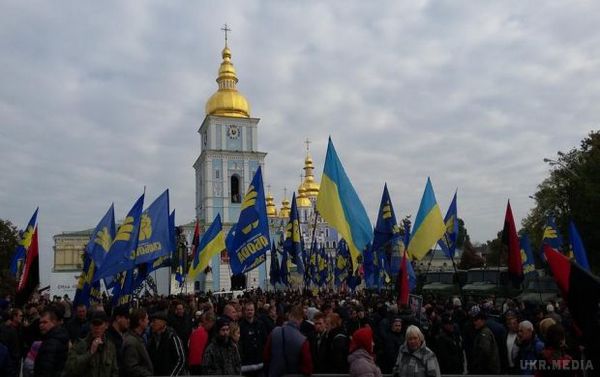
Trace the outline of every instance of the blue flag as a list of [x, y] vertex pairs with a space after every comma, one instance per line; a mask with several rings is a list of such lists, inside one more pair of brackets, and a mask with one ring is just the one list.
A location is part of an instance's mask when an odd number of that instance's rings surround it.
[[283, 247], [291, 257], [291, 261], [297, 266], [297, 272], [302, 275], [304, 275], [304, 267], [302, 259], [302, 239], [295, 193], [293, 193], [290, 215], [286, 227], [285, 240], [283, 244]]
[[570, 248], [574, 256], [576, 261], [581, 267], [589, 272], [590, 268], [585, 248], [579, 234], [573, 221], [570, 221], [569, 228], [570, 244]]
[[523, 267], [523, 274], [526, 275], [530, 274], [535, 273], [535, 264], [529, 238], [527, 234], [523, 234], [520, 238], [521, 259]]
[[407, 259], [407, 270], [409, 281], [409, 291], [413, 293], [416, 288], [417, 284], [417, 280], [415, 272], [411, 261]]
[[25, 260], [26, 255], [32, 240], [36, 224], [39, 206], [34, 212], [25, 230], [20, 233], [20, 239], [17, 247], [14, 253], [10, 263], [9, 270], [13, 276], [17, 277], [17, 280], [19, 280], [21, 270], [22, 271]]
[[446, 228], [445, 232], [443, 236], [438, 242], [438, 244], [441, 248], [444, 253], [449, 259], [453, 259], [455, 254], [457, 237], [458, 237], [458, 228], [457, 205], [457, 194], [456, 192], [445, 216], [444, 221]]
[[139, 231], [139, 239], [135, 255], [135, 265], [146, 263], [150, 263], [159, 258], [170, 254], [172, 250], [172, 241], [170, 224], [169, 219], [169, 190], [167, 189], [142, 213]]
[[551, 247], [556, 250], [561, 250], [563, 245], [562, 237], [561, 236], [556, 225], [555, 218], [552, 216], [548, 216], [546, 224], [544, 228], [543, 238], [542, 245], [547, 244]]
[[347, 278], [349, 274], [350, 263], [350, 253], [347, 244], [343, 238], [338, 243], [335, 263], [334, 280], [337, 287], [344, 282]]
[[371, 244], [369, 243], [363, 253], [363, 267], [365, 282], [367, 288], [373, 288], [378, 285], [379, 271], [379, 266], [377, 254], [379, 254], [374, 252]]
[[114, 205], [111, 204], [109, 209], [97, 225], [94, 231], [91, 235], [90, 240], [86, 246], [84, 254], [84, 263], [82, 273], [79, 278], [78, 285], [73, 302], [74, 308], [81, 303], [87, 307], [92, 303], [96, 303], [101, 302], [100, 281], [93, 281], [95, 271], [102, 262], [112, 243], [115, 236], [115, 232]]
[[115, 285], [114, 285], [112, 293], [112, 303], [113, 307], [120, 306], [127, 306], [131, 304], [133, 299], [134, 284], [136, 279], [135, 274], [135, 268], [125, 271], [121, 272], [116, 279]]
[[283, 285], [288, 286], [289, 286], [289, 278], [288, 259], [288, 255], [286, 251], [284, 250], [282, 254], [283, 254], [281, 262], [280, 273], [280, 281]]
[[138, 243], [142, 211], [144, 199], [144, 194], [142, 194], [132, 207], [124, 221], [119, 228], [110, 248], [103, 261], [101, 266], [96, 269], [94, 276], [93, 281], [97, 281], [103, 278], [116, 275], [121, 272], [133, 269], [135, 265], [135, 256]]
[[319, 287], [321, 287], [326, 284], [327, 280], [328, 272], [328, 258], [324, 246], [321, 246], [321, 247], [318, 253], [318, 283]]
[[270, 248], [269, 224], [266, 212], [266, 206], [261, 168], [259, 167], [244, 197], [238, 222], [235, 226], [235, 230], [231, 237], [227, 237], [226, 243], [230, 260], [230, 264], [233, 274], [245, 273], [253, 266], [256, 259], [264, 256]]
[[384, 248], [388, 244], [390, 243], [393, 238], [398, 238], [400, 233], [394, 210], [387, 187], [385, 183], [382, 196], [376, 225], [374, 229], [373, 243], [372, 246], [374, 252]]
[[271, 285], [276, 286], [277, 283], [280, 283], [280, 275], [279, 262], [277, 254], [278, 254], [276, 248], [275, 244], [273, 241], [271, 249], [270, 272], [269, 271], [270, 277], [269, 277]]

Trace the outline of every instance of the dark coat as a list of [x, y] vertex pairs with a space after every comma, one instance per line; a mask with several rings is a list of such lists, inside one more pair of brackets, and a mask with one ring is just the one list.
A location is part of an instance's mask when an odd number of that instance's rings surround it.
[[4, 344], [8, 349], [10, 360], [10, 362], [14, 368], [14, 372], [12, 374], [8, 374], [5, 376], [12, 376], [17, 377], [18, 373], [17, 372], [21, 364], [21, 360], [24, 355], [23, 335], [21, 330], [7, 323], [0, 326], [0, 343]]
[[263, 361], [262, 356], [268, 334], [266, 328], [262, 322], [255, 319], [252, 323], [244, 319], [239, 322], [240, 332], [240, 340], [239, 345], [242, 365], [252, 365], [261, 364]]
[[436, 340], [436, 344], [437, 356], [440, 368], [442, 374], [462, 374], [464, 367], [464, 358], [461, 338], [458, 332], [453, 332], [449, 333], [442, 328]]
[[205, 350], [202, 362], [202, 373], [209, 375], [240, 375], [241, 371], [241, 360], [237, 348], [229, 338], [225, 341], [220, 341], [218, 337], [215, 337]]
[[185, 352], [180, 339], [172, 328], [168, 327], [161, 335], [153, 334], [150, 338], [147, 346], [148, 352], [153, 363], [154, 369], [154, 374], [158, 376], [176, 376], [181, 375], [185, 368], [186, 362]]
[[349, 368], [347, 359], [348, 355], [350, 341], [348, 336], [344, 333], [342, 328], [335, 328], [330, 331], [328, 337], [329, 337], [328, 341], [330, 346], [328, 358], [329, 362], [329, 373], [342, 374], [348, 373]]
[[64, 327], [60, 326], [57, 326], [52, 329], [44, 336], [35, 361], [34, 368], [34, 377], [59, 377], [63, 370], [68, 355], [69, 339], [68, 333]]
[[135, 332], [129, 331], [124, 337], [122, 351], [123, 375], [131, 377], [144, 377], [154, 375], [154, 368], [147, 350], [145, 346], [143, 338]]
[[469, 358], [468, 371], [471, 374], [500, 374], [500, 363], [498, 347], [494, 335], [488, 327], [482, 327], [476, 334], [473, 340], [473, 344], [471, 357]]
[[314, 373], [325, 373], [329, 370], [328, 365], [330, 361], [328, 358], [329, 354], [330, 345], [327, 331], [322, 333], [318, 334], [316, 333], [310, 340], [310, 346], [312, 359], [313, 363]]
[[119, 374], [117, 360], [117, 352], [113, 343], [109, 341], [104, 340], [104, 344], [100, 345], [94, 354], [90, 353], [91, 346], [93, 339], [90, 333], [86, 338], [78, 341], [72, 346], [69, 352], [65, 367], [65, 376], [70, 377], [86, 376], [87, 377], [117, 377]]
[[386, 333], [383, 334], [383, 347], [381, 351], [380, 356], [382, 357], [380, 366], [382, 367], [382, 371], [387, 374], [392, 373], [392, 370], [397, 358], [400, 347], [404, 342], [405, 339], [403, 333], [395, 333], [388, 329]]

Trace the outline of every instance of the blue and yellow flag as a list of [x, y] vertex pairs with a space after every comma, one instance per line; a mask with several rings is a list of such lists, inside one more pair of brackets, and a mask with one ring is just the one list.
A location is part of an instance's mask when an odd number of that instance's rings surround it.
[[318, 283], [319, 287], [323, 286], [327, 283], [328, 271], [328, 257], [324, 246], [321, 247], [318, 253]]
[[574, 257], [576, 261], [581, 267], [589, 272], [590, 268], [585, 248], [579, 234], [573, 221], [570, 221], [569, 228], [570, 245], [571, 253]]
[[288, 257], [288, 255], [286, 251], [284, 250], [282, 254], [281, 266], [279, 270], [280, 272], [280, 283], [286, 286], [289, 286], [290, 282], [289, 281]]
[[413, 259], [422, 259], [429, 251], [434, 244], [444, 235], [446, 228], [445, 224], [442, 218], [440, 209], [437, 203], [432, 185], [430, 179], [428, 178], [417, 215], [413, 227], [410, 241], [408, 249], [409, 256]]
[[280, 282], [280, 271], [279, 264], [278, 255], [274, 241], [272, 244], [271, 251], [269, 278], [271, 285], [276, 286], [278, 282], [279, 284]]
[[17, 247], [14, 253], [10, 263], [9, 270], [13, 276], [17, 277], [17, 281], [20, 280], [20, 276], [23, 268], [27, 252], [31, 244], [32, 239], [36, 225], [38, 211], [39, 206], [34, 212], [27, 226], [24, 231], [20, 232], [20, 239]]
[[349, 250], [346, 241], [342, 238], [337, 245], [337, 251], [335, 259], [335, 264], [334, 277], [335, 285], [338, 286], [342, 284], [347, 278], [349, 274], [350, 256]]
[[457, 191], [455, 194], [444, 219], [445, 227], [445, 232], [442, 238], [438, 242], [438, 244], [441, 248], [444, 253], [448, 258], [453, 259], [455, 254], [457, 237], [458, 237], [458, 228], [457, 205]]
[[79, 278], [77, 288], [73, 302], [74, 307], [81, 304], [88, 306], [92, 303], [97, 303], [101, 301], [100, 281], [93, 281], [95, 271], [102, 262], [111, 245], [114, 238], [116, 229], [114, 215], [114, 205], [111, 204], [109, 209], [97, 225], [94, 231], [91, 235], [90, 240], [86, 246], [84, 254], [84, 261], [82, 273]]
[[283, 247], [291, 258], [292, 263], [296, 265], [298, 274], [304, 275], [304, 265], [302, 259], [302, 239], [295, 193], [293, 193], [290, 215], [286, 226], [285, 239]]
[[115, 284], [112, 291], [112, 306], [114, 307], [124, 305], [122, 306], [127, 306], [131, 304], [133, 300], [134, 285], [137, 279], [135, 275], [136, 267], [122, 272], [118, 274], [115, 280]]
[[220, 214], [218, 214], [206, 232], [202, 236], [197, 249], [194, 252], [194, 257], [188, 273], [188, 280], [193, 281], [199, 273], [205, 270], [214, 256], [219, 254], [226, 248], [222, 228], [222, 224]]
[[530, 274], [535, 273], [535, 263], [534, 259], [529, 238], [527, 234], [523, 234], [520, 238], [520, 248], [521, 258], [523, 269], [523, 274], [526, 275]]
[[142, 194], [132, 207], [124, 221], [120, 226], [112, 243], [109, 251], [106, 255], [101, 265], [96, 269], [93, 280], [94, 282], [106, 277], [114, 276], [121, 272], [133, 269], [135, 265], [135, 256], [138, 243], [144, 198], [145, 194]]
[[372, 227], [365, 209], [350, 181], [338, 157], [331, 139], [329, 138], [327, 151], [320, 189], [317, 199], [316, 207], [322, 218], [334, 228], [347, 242], [353, 263], [353, 268], [358, 268], [358, 256], [371, 240], [372, 236]]
[[266, 210], [266, 206], [261, 168], [259, 166], [249, 187], [244, 197], [239, 218], [231, 237], [226, 238], [227, 249], [230, 259], [230, 264], [233, 274], [245, 273], [253, 266], [256, 259], [265, 255], [270, 248], [269, 224]]
[[374, 231], [372, 247], [374, 252], [384, 248], [385, 245], [390, 243], [394, 238], [398, 238], [400, 235], [400, 230], [398, 226], [394, 210], [387, 187], [385, 183], [382, 196], [376, 225]]
[[135, 264], [152, 263], [158, 258], [169, 256], [172, 250], [172, 241], [170, 224], [169, 219], [169, 190], [167, 189], [142, 213], [139, 231], [139, 239], [135, 255]]
[[562, 250], [563, 243], [562, 238], [558, 230], [555, 220], [554, 216], [548, 216], [544, 229], [543, 236], [542, 245], [546, 244], [556, 250]]

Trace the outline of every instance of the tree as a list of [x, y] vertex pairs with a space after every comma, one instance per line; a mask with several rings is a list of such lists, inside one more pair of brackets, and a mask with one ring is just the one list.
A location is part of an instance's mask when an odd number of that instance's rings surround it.
[[482, 267], [484, 266], [484, 259], [478, 255], [475, 249], [469, 240], [467, 239], [464, 244], [460, 262], [459, 261], [458, 268], [460, 269], [467, 270], [471, 268]]
[[467, 230], [465, 226], [465, 224], [462, 218], [457, 218], [458, 224], [458, 233], [456, 242], [456, 246], [458, 249], [462, 249], [465, 244], [465, 242], [470, 242], [470, 237]]
[[600, 131], [592, 131], [581, 143], [579, 148], [574, 148], [567, 152], [558, 151], [556, 160], [544, 159], [550, 166], [550, 174], [543, 182], [538, 185], [538, 190], [534, 195], [535, 205], [523, 221], [523, 226], [529, 235], [535, 248], [539, 251], [543, 234], [543, 228], [548, 215], [555, 216], [559, 231], [566, 237], [569, 221], [574, 220], [586, 248], [591, 268], [596, 272], [600, 270], [600, 231], [600, 224]]
[[14, 252], [18, 245], [18, 229], [8, 220], [0, 219], [0, 295], [3, 297], [9, 294], [14, 295], [16, 284], [15, 280], [9, 272], [9, 266]]

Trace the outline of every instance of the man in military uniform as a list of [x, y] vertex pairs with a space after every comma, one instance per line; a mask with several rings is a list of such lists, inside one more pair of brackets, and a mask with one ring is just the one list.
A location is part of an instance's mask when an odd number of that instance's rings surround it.
[[469, 358], [468, 370], [470, 374], [500, 374], [500, 360], [498, 348], [495, 338], [493, 334], [486, 324], [486, 314], [476, 306], [471, 309], [470, 314], [476, 333], [473, 342], [472, 353]]

